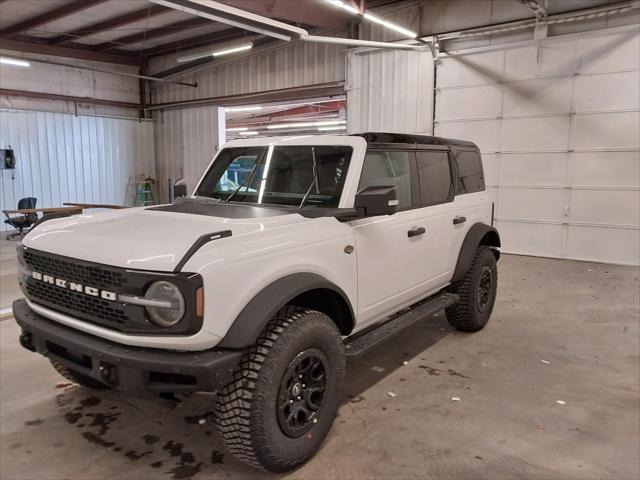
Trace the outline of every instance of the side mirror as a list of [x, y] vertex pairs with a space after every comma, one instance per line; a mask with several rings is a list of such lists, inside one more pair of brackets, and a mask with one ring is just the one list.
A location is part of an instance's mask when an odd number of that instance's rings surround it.
[[355, 199], [355, 208], [363, 210], [365, 217], [369, 217], [383, 215], [391, 215], [395, 213], [399, 203], [397, 196], [396, 188], [392, 186], [371, 186], [365, 188], [356, 194]]
[[174, 183], [173, 190], [173, 195], [174, 199], [180, 197], [187, 196], [187, 187], [186, 180], [184, 179], [179, 179]]

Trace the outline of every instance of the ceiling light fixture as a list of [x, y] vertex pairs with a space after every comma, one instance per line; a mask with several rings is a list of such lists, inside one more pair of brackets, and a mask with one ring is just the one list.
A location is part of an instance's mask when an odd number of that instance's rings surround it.
[[253, 135], [257, 135], [260, 133], [256, 131], [240, 131], [239, 134], [242, 135], [250, 136]]
[[350, 5], [344, 3], [340, 0], [325, 0], [329, 3], [339, 8], [341, 8], [353, 14], [358, 15], [360, 14], [359, 10]]
[[248, 127], [234, 127], [230, 128], [227, 128], [226, 131], [229, 132], [234, 132], [247, 131], [248, 129]]
[[401, 34], [411, 38], [415, 38], [418, 36], [416, 32], [411, 31], [391, 22], [390, 22], [365, 11], [363, 17], [370, 21], [381, 25], [388, 29], [393, 30]]
[[252, 47], [253, 49], [253, 43], [250, 43], [243, 45], [226, 49], [215, 51], [211, 54], [212, 56], [217, 57], [226, 55], [251, 49]]
[[337, 125], [347, 124], [345, 120], [336, 120], [334, 121], [306, 122], [271, 125], [266, 126], [269, 129], [289, 129], [296, 128], [317, 127]]
[[410, 38], [416, 38], [418, 35], [414, 32], [370, 13], [366, 12], [362, 14], [355, 8], [345, 3], [341, 0], [325, 0], [327, 3], [347, 11], [352, 14], [361, 16], [365, 19], [374, 23], [380, 24], [384, 27], [395, 31]]
[[262, 110], [262, 106], [251, 106], [247, 107], [233, 107], [225, 108], [225, 112], [238, 112], [257, 111]]
[[0, 57], [0, 64], [10, 65], [14, 66], [25, 67], [30, 67], [30, 63], [28, 61], [12, 58], [4, 57]]
[[223, 49], [210, 52], [200, 53], [186, 56], [178, 58], [177, 62], [181, 63], [188, 62], [211, 56], [215, 58], [222, 56], [227, 55], [234, 53], [245, 51], [253, 48], [253, 43], [245, 44]]

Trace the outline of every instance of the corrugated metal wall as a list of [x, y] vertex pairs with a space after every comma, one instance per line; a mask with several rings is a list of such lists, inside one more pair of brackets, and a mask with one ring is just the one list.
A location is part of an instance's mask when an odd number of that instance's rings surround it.
[[[345, 78], [344, 46], [326, 45], [297, 42], [273, 48], [267, 48], [237, 59], [217, 62], [213, 66], [180, 78], [186, 81], [198, 83], [198, 88], [162, 84], [153, 87], [153, 103], [162, 103], [256, 92], [341, 81]], [[186, 178], [189, 189], [193, 188], [215, 152], [215, 148], [224, 142], [224, 116], [215, 105], [203, 107], [167, 110], [155, 113], [156, 127], [156, 149], [158, 156], [158, 176], [161, 186], [161, 199], [168, 200], [169, 182], [182, 177]], [[155, 60], [151, 67], [154, 71], [175, 66], [175, 56]]]
[[[199, 83], [197, 88], [184, 87], [173, 85], [158, 85], [153, 90], [153, 103], [161, 103], [202, 98], [248, 93], [341, 81], [345, 80], [344, 46], [297, 42], [273, 48], [234, 60], [221, 61], [206, 69], [180, 78], [186, 81]], [[175, 65], [175, 56], [162, 58], [163, 67], [168, 68]]]
[[9, 110], [1, 109], [0, 114], [0, 145], [3, 149], [10, 145], [14, 149], [17, 160], [16, 170], [0, 170], [0, 210], [16, 208], [19, 198], [30, 196], [38, 197], [38, 207], [56, 207], [65, 202], [132, 204], [136, 177], [140, 174], [155, 176], [153, 123], [133, 120], [39, 112]]
[[368, 51], [350, 50], [348, 56], [347, 109], [347, 122], [349, 134], [370, 131], [381, 131], [405, 133], [431, 134], [433, 127], [432, 117], [433, 113], [434, 61], [430, 52], [422, 52], [387, 50]]
[[156, 145], [158, 173], [161, 201], [167, 201], [170, 186], [179, 178], [186, 178], [189, 193], [193, 189], [214, 155], [217, 147], [225, 142], [224, 133], [224, 110], [216, 107], [200, 107], [194, 108], [170, 110], [155, 113]]
[[[72, 66], [65, 67], [39, 63], [32, 61], [29, 68], [0, 65], [0, 88], [80, 97], [86, 97], [132, 103], [139, 103], [139, 79], [117, 75], [86, 70], [81, 67], [97, 67], [125, 73], [138, 73], [138, 67], [99, 63], [67, 58], [55, 58], [30, 53], [27, 58], [61, 62]], [[116, 116], [138, 117], [138, 111], [133, 109], [125, 109], [101, 105], [92, 105], [81, 102], [76, 103], [64, 101], [3, 96], [0, 100], [0, 107], [12, 109], [26, 109], [34, 111], [52, 111], [62, 113], [97, 114]], [[12, 57], [16, 56], [15, 52], [0, 50], [0, 54]]]

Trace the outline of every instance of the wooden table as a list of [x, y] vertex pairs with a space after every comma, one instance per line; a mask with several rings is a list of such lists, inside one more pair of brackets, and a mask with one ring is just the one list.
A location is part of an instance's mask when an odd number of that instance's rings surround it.
[[120, 209], [131, 208], [123, 205], [101, 204], [81, 203], [66, 202], [62, 205], [78, 207], [85, 209], [99, 208], [108, 209]]
[[8, 216], [10, 214], [22, 214], [24, 215], [32, 213], [43, 213], [44, 215], [54, 213], [68, 212], [71, 214], [81, 214], [84, 208], [77, 206], [68, 206], [66, 207], [38, 208], [30, 209], [3, 210], [3, 213]]

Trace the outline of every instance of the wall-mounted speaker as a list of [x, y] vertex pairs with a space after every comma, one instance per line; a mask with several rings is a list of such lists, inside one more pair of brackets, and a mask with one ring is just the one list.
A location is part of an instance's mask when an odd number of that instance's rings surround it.
[[15, 169], [16, 163], [16, 158], [13, 149], [7, 148], [9, 149], [0, 149], [0, 168], [5, 169], [11, 169], [11, 170]]

